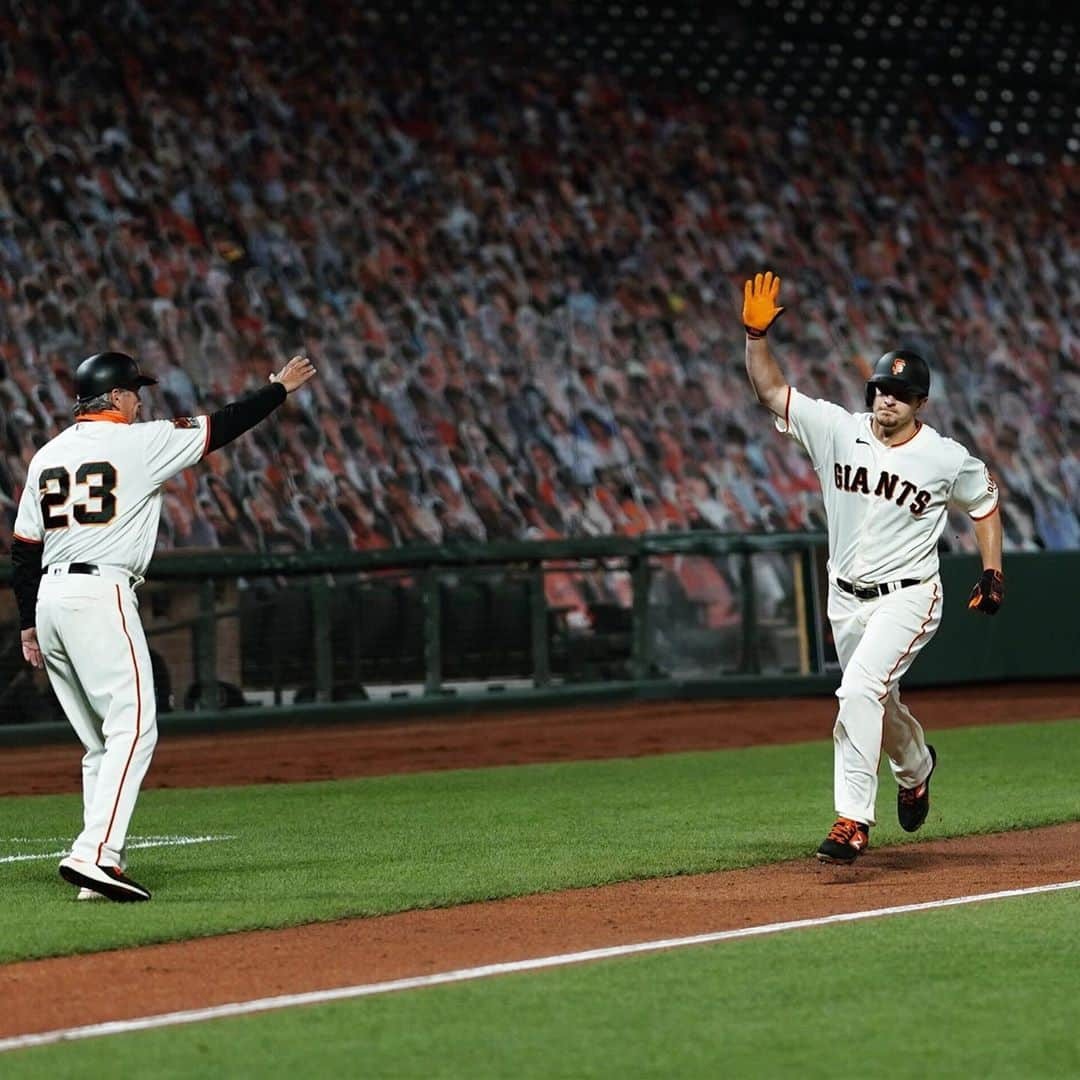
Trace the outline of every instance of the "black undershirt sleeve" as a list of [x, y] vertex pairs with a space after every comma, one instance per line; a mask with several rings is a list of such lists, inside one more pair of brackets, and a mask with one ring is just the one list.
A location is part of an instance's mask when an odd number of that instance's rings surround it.
[[285, 401], [288, 392], [280, 382], [273, 382], [210, 415], [209, 420], [210, 431], [206, 450], [207, 454], [222, 447], [253, 427], [266, 417]]
[[36, 624], [36, 605], [38, 588], [42, 574], [43, 545], [13, 538], [11, 553], [13, 567], [12, 586], [16, 596], [20, 620], [20, 630], [33, 628]]

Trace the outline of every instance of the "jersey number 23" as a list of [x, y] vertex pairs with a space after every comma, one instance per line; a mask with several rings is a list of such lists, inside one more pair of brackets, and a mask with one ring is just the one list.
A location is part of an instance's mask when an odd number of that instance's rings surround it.
[[[116, 515], [116, 500], [114, 492], [118, 476], [113, 465], [105, 460], [80, 464], [75, 474], [76, 485], [87, 485], [86, 501], [77, 502], [70, 508], [74, 519], [78, 524], [97, 525], [109, 523]], [[43, 470], [40, 476], [39, 493], [44, 530], [69, 527], [68, 513], [60, 511], [66, 506], [71, 490], [71, 474], [67, 468], [58, 466]]]

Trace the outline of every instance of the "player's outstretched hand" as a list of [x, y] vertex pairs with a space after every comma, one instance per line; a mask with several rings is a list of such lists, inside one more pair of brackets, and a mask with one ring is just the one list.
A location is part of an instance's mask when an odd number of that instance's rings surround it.
[[1003, 576], [1000, 570], [986, 569], [972, 591], [969, 600], [969, 608], [991, 615], [996, 614], [1002, 604], [1004, 596]]
[[21, 639], [22, 653], [25, 661], [30, 664], [33, 668], [40, 669], [44, 668], [44, 662], [40, 647], [37, 640], [35, 628], [29, 628], [21, 631], [20, 635]]
[[315, 376], [316, 370], [309, 359], [303, 356], [293, 356], [280, 371], [270, 376], [270, 381], [282, 383], [289, 394], [295, 391]]
[[745, 281], [744, 290], [743, 321], [747, 335], [753, 338], [760, 338], [765, 336], [772, 323], [786, 310], [776, 304], [782, 279], [768, 271], [755, 275], [754, 279]]

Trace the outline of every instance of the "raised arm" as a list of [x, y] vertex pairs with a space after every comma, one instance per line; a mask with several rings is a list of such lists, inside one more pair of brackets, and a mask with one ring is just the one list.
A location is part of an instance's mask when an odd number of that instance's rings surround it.
[[295, 356], [278, 373], [270, 374], [270, 384], [258, 390], [210, 415], [209, 422], [210, 427], [206, 453], [210, 453], [229, 443], [264, 419], [285, 401], [286, 396], [301, 387], [315, 375], [315, 368], [307, 357]]
[[745, 360], [747, 373], [758, 400], [777, 416], [785, 416], [788, 394], [788, 382], [769, 349], [766, 338], [767, 330], [785, 309], [776, 305], [781, 281], [769, 270], [745, 282], [744, 291], [743, 321], [746, 332]]

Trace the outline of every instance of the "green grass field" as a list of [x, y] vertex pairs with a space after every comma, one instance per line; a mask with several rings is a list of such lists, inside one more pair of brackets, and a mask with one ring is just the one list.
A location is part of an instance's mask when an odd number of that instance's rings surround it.
[[[1077, 1043], [1046, 1003], [1078, 996], [1077, 896], [1066, 893], [866, 923], [465, 985], [4, 1055], [0, 1074], [85, 1075], [96, 1060], [154, 1075], [261, 1075], [273, 1062], [309, 1075], [545, 1076], [781, 1075], [794, 1065], [805, 1075], [1075, 1075]], [[132, 852], [131, 873], [155, 892], [147, 905], [78, 905], [56, 874], [56, 860], [1, 862], [0, 957], [3, 961], [462, 902], [628, 879], [731, 868], [809, 855], [831, 821], [831, 746], [818, 743], [625, 760], [436, 773], [327, 783], [145, 792], [135, 817], [135, 835], [232, 835], [231, 841]], [[932, 735], [940, 756], [931, 817], [918, 839], [1027, 827], [1080, 818], [1080, 721], [948, 730]], [[0, 857], [59, 849], [53, 838], [70, 835], [80, 814], [77, 797], [0, 798]], [[1029, 1072], [1007, 1053], [970, 1058], [982, 1030], [988, 1046], [1027, 1045], [1031, 1028], [1044, 1036]], [[892, 781], [884, 777], [874, 846], [912, 840], [894, 824]], [[930, 1017], [939, 1052], [934, 1064], [912, 1054], [913, 1032]], [[830, 1022], [847, 1033], [828, 1057]]]

